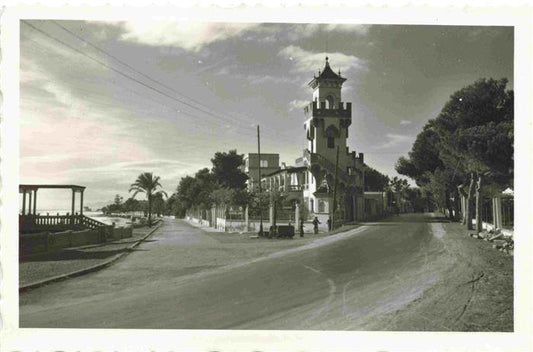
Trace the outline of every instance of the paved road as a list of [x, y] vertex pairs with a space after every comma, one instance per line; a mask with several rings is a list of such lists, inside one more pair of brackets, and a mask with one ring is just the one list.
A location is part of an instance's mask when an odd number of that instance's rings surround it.
[[316, 240], [301, 247], [291, 248], [263, 259], [220, 267], [213, 265], [183, 271], [175, 265], [175, 258], [193, 249], [218, 245], [216, 240], [180, 221], [167, 221], [152, 242], [141, 245], [138, 253], [132, 253], [121, 262], [101, 272], [45, 287], [20, 295], [20, 327], [153, 328], [196, 329], [313, 329], [356, 330], [367, 328], [377, 317], [394, 311], [417, 298], [441, 277], [455, 260], [446, 249], [442, 239], [445, 234], [440, 223], [428, 215], [418, 214], [391, 218], [387, 221], [371, 223], [345, 233]]

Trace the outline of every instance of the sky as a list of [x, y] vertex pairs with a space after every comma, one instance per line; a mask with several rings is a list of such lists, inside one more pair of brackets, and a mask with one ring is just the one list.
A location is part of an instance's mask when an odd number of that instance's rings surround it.
[[[352, 103], [352, 119], [348, 144], [351, 150], [365, 154], [365, 163], [389, 176], [397, 176], [393, 166], [399, 157], [408, 153], [417, 135], [428, 120], [436, 117], [452, 93], [480, 78], [507, 78], [513, 89], [513, 27], [392, 25], [216, 23], [157, 21], [112, 22], [76, 21], [22, 21], [20, 25], [20, 183], [79, 184], [87, 187], [84, 197], [86, 205], [96, 208], [112, 202], [116, 193], [127, 199], [129, 187], [141, 172], [151, 172], [160, 177], [163, 188], [169, 193], [175, 191], [181, 177], [194, 174], [198, 169], [210, 166], [214, 152], [235, 149], [241, 154], [257, 151], [257, 124], [261, 129], [261, 152], [280, 153], [280, 160], [291, 166], [306, 146], [303, 107], [312, 100], [312, 90], [306, 85], [324, 66], [326, 55], [333, 70], [347, 79], [343, 87], [343, 101]], [[66, 191], [39, 191], [38, 209], [69, 209], [71, 195]]]

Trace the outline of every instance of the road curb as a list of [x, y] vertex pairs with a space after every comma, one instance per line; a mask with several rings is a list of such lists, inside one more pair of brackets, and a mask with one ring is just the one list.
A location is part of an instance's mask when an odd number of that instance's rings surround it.
[[112, 264], [120, 259], [130, 253], [129, 250], [133, 249], [139, 245], [154, 233], [161, 226], [162, 222], [159, 222], [158, 225], [147, 234], [131, 245], [125, 248], [127, 251], [123, 252], [112, 257], [108, 260], [102, 263], [91, 266], [87, 268], [82, 269], [68, 273], [52, 277], [44, 280], [38, 281], [28, 284], [19, 287], [19, 292], [23, 292], [31, 290], [53, 282], [60, 281], [79, 276], [100, 270]]

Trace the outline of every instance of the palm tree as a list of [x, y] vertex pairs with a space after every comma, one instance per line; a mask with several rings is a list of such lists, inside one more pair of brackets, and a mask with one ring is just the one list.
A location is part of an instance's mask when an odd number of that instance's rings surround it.
[[134, 191], [133, 198], [139, 193], [145, 193], [148, 201], [148, 225], [151, 226], [151, 216], [152, 200], [154, 196], [159, 195], [164, 195], [168, 198], [167, 193], [161, 190], [157, 191], [158, 187], [162, 187], [159, 182], [160, 178], [159, 176], [155, 176], [151, 173], [146, 172], [139, 175], [136, 180], [133, 184], [131, 184], [129, 192]]

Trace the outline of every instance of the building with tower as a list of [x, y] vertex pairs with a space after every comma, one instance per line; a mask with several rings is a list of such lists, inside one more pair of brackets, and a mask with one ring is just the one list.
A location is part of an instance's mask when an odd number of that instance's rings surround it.
[[[312, 101], [303, 109], [306, 119], [304, 123], [307, 144], [302, 156], [296, 160], [295, 166], [279, 168], [273, 172], [261, 172], [263, 189], [269, 191], [274, 189], [285, 192], [293, 203], [298, 214], [304, 214], [307, 219], [317, 216], [323, 224], [331, 216], [335, 221], [346, 222], [359, 220], [373, 214], [365, 214], [364, 179], [364, 154], [350, 151], [347, 142], [352, 118], [351, 103], [342, 101], [342, 86], [346, 80], [339, 72], [335, 73], [330, 66], [329, 60], [326, 56], [325, 67], [307, 85], [313, 90]], [[372, 208], [381, 213], [383, 206]]]
[[349, 127], [352, 123], [351, 102], [342, 102], [342, 85], [347, 79], [332, 70], [327, 57], [324, 69], [307, 84], [313, 91], [312, 102], [304, 108], [306, 119], [304, 125], [306, 133], [307, 147], [300, 162], [308, 168], [310, 183], [308, 188], [303, 191], [303, 204], [313, 213], [322, 218], [326, 218], [335, 211], [335, 220], [353, 221], [359, 218], [358, 214], [362, 214], [363, 198], [358, 196], [363, 194], [363, 154], [356, 155], [355, 151], [350, 151], [347, 145], [347, 141], [349, 134]]

